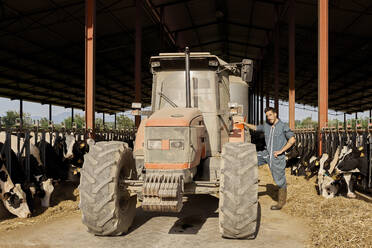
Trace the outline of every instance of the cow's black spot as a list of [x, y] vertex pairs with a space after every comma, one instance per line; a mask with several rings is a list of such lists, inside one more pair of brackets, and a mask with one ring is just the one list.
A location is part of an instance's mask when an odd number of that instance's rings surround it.
[[17, 196], [19, 195], [13, 194], [9, 197], [9, 199], [7, 200], [11, 207], [13, 207], [15, 209], [19, 208], [23, 201], [23, 199], [21, 199]]
[[0, 180], [4, 182], [8, 181], [7, 180], [7, 176], [8, 177], [6, 173], [4, 172], [6, 171], [0, 171]]
[[0, 195], [2, 193], [2, 189], [0, 187]]
[[37, 193], [36, 194], [39, 199], [40, 197], [40, 199], [45, 197], [45, 191], [41, 189], [37, 190]]

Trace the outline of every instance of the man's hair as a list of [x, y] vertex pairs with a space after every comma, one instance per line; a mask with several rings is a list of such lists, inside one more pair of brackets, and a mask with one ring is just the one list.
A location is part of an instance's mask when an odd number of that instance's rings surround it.
[[277, 110], [275, 108], [271, 107], [266, 107], [264, 110], [265, 113], [269, 112], [267, 111], [272, 111], [273, 113], [277, 113]]

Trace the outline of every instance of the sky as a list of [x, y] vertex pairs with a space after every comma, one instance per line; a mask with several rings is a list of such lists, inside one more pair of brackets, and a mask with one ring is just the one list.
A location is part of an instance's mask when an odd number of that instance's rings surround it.
[[[49, 105], [23, 101], [23, 108], [24, 113], [29, 113], [33, 119], [38, 119], [42, 117], [49, 118]], [[302, 120], [310, 116], [313, 120], [318, 120], [317, 108], [312, 107], [306, 105], [296, 104], [295, 113], [295, 120]], [[19, 111], [19, 100], [11, 100], [7, 98], [0, 98], [0, 116], [4, 116], [8, 110]], [[52, 120], [59, 115], [67, 116], [71, 115], [71, 108], [66, 108], [52, 105]], [[280, 117], [283, 121], [288, 122], [288, 102], [280, 102], [279, 113]], [[343, 113], [330, 110], [329, 113], [329, 120], [337, 119], [343, 122]], [[105, 114], [105, 121], [110, 122], [114, 122], [114, 115]], [[362, 112], [358, 113], [358, 118], [364, 118], [369, 116], [369, 111]], [[83, 115], [84, 111], [78, 109], [74, 109], [74, 114], [78, 114]], [[347, 115], [347, 119], [355, 118], [355, 114]], [[96, 118], [102, 118], [102, 113], [96, 113]], [[271, 101], [270, 105], [273, 106], [275, 102]], [[124, 115], [129, 115], [128, 111]], [[264, 106], [265, 108], [266, 101], [264, 101]]]

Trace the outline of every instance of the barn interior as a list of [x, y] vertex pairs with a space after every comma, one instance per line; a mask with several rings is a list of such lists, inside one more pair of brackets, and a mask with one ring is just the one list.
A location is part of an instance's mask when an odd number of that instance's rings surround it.
[[[208, 0], [204, 1], [184, 0], [146, 0], [136, 5], [136, 1], [91, 1], [92, 9], [88, 8], [89, 1], [42, 0], [32, 1], [0, 1], [1, 29], [0, 96], [60, 106], [84, 109], [86, 93], [85, 81], [88, 66], [94, 68], [92, 72], [95, 90], [95, 111], [111, 114], [130, 109], [132, 101], [140, 101], [144, 104], [150, 104], [152, 78], [149, 67], [149, 57], [162, 52], [172, 52], [183, 51], [187, 45], [191, 51], [211, 52], [228, 62], [236, 62], [246, 58], [253, 59], [255, 64], [255, 79], [251, 85], [252, 92], [250, 121], [257, 123], [263, 120], [260, 101], [267, 99], [274, 100], [276, 108], [279, 100], [288, 101], [291, 109], [295, 103], [318, 106], [323, 116], [326, 108], [345, 113], [353, 113], [372, 109], [371, 73], [369, 56], [372, 50], [369, 24], [371, 20], [371, 6], [368, 0], [348, 1], [328, 1], [324, 21], [319, 14], [321, 10], [316, 1], [308, 0], [263, 0], [241, 1]], [[90, 27], [95, 38], [89, 41], [88, 33]], [[326, 70], [326, 78], [320, 78], [322, 68]], [[290, 114], [290, 124], [295, 119], [294, 114]], [[94, 47], [90, 50], [86, 50], [91, 41]], [[89, 60], [89, 53], [95, 54], [93, 60]], [[92, 20], [92, 26], [88, 27], [88, 19]], [[324, 52], [320, 45], [324, 41]], [[326, 95], [327, 101], [320, 101]]]

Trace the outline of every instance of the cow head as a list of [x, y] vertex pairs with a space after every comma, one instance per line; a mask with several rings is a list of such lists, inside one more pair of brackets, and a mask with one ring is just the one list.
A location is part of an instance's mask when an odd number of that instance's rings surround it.
[[70, 165], [69, 168], [68, 176], [68, 180], [75, 183], [79, 183], [80, 179], [80, 168], [73, 165]]
[[9, 192], [4, 193], [3, 198], [3, 202], [7, 210], [11, 213], [21, 218], [27, 218], [31, 216], [31, 213], [26, 200], [26, 195], [22, 189], [20, 184], [16, 184]]
[[335, 180], [331, 177], [325, 173], [321, 179], [320, 181], [318, 178], [319, 188], [320, 192], [323, 197], [328, 199], [331, 198], [335, 197], [338, 192], [339, 186]]
[[63, 137], [57, 136], [53, 147], [58, 157], [62, 159], [67, 152], [67, 150], [66, 137]]
[[75, 142], [75, 138], [74, 136], [70, 134], [66, 134], [65, 139], [67, 150], [65, 155], [65, 159], [71, 158], [73, 155], [73, 146]]
[[0, 190], [1, 188], [0, 194], [3, 193], [1, 198], [7, 210], [11, 213], [19, 217], [24, 218], [30, 217], [31, 213], [29, 208], [27, 204], [26, 195], [22, 189], [20, 184], [14, 185], [10, 178], [5, 166], [2, 160], [0, 162], [1, 166], [0, 173]]
[[36, 160], [39, 166], [42, 166], [42, 163], [40, 157], [40, 152], [39, 148], [35, 145], [34, 144], [30, 144], [30, 153]]
[[41, 188], [44, 192], [44, 196], [42, 197], [41, 198], [41, 205], [44, 207], [49, 207], [50, 205], [50, 200], [53, 190], [54, 192], [54, 187], [51, 179], [47, 179], [47, 180], [41, 182]]

